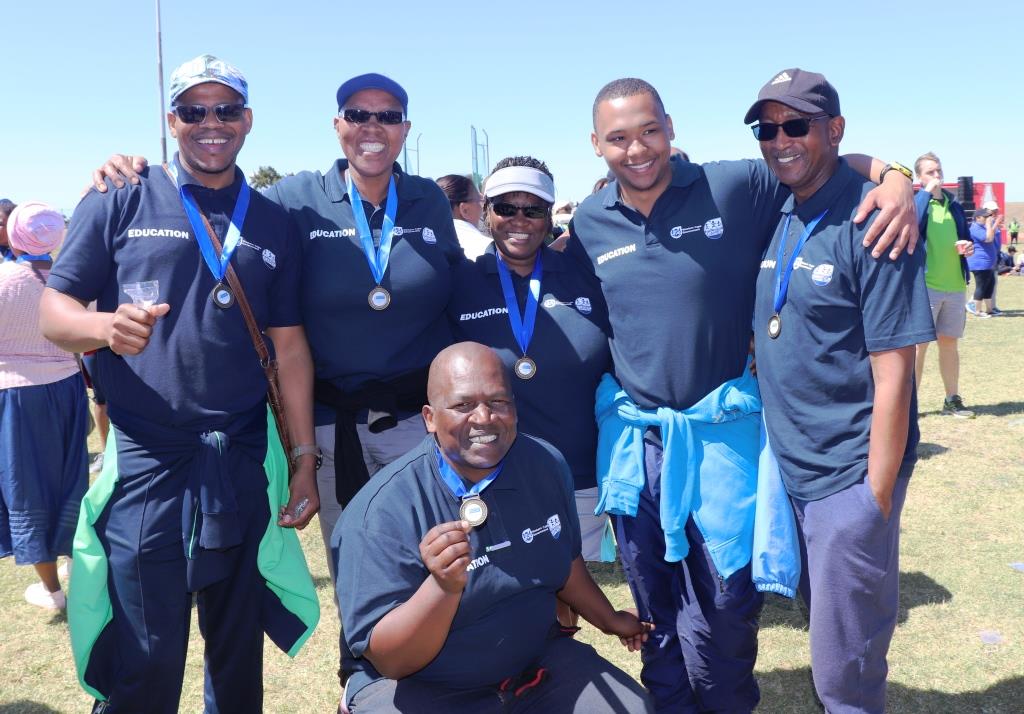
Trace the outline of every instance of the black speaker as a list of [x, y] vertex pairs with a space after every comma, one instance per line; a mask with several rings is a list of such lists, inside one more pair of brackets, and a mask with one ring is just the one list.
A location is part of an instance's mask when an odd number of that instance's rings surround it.
[[974, 197], [974, 190], [973, 177], [969, 176], [962, 176], [957, 178], [957, 200], [966, 210], [972, 210], [975, 208], [973, 199]]

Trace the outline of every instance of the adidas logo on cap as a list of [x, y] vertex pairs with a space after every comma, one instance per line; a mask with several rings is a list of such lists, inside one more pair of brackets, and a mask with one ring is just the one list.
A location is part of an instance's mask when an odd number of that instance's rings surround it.
[[791, 77], [785, 70], [772, 80], [770, 84], [773, 85], [779, 84], [785, 82], [791, 81]]

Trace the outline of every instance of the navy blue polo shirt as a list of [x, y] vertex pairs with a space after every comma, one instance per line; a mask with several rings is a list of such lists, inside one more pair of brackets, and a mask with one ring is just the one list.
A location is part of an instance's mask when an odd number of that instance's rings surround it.
[[[555, 593], [565, 585], [573, 560], [581, 554], [581, 541], [570, 473], [562, 455], [545, 442], [520, 433], [505, 458], [502, 474], [481, 493], [490, 513], [484, 524], [470, 532], [471, 558], [469, 577], [442, 651], [424, 668], [411, 677], [455, 688], [472, 688], [496, 683], [523, 670], [541, 654], [555, 619]], [[374, 626], [391, 610], [409, 600], [429, 575], [418, 550], [425, 533], [438, 524], [459, 520], [459, 502], [439, 476], [434, 436], [430, 435], [418, 446], [376, 474], [344, 510], [335, 532], [335, 556], [340, 564], [337, 588], [345, 641], [357, 668], [349, 683], [350, 695], [380, 676], [364, 656]]]
[[[863, 236], [875, 216], [859, 226], [851, 221], [863, 197], [874, 187], [840, 160], [838, 171], [810, 198], [798, 206], [792, 198], [782, 207], [782, 217], [760, 267], [754, 323], [758, 371], [766, 423], [788, 492], [799, 499], [816, 500], [837, 492], [861, 480], [866, 474], [874, 389], [869, 355], [936, 339], [924, 279], [924, 253], [902, 254], [897, 260], [875, 259], [862, 245]], [[775, 264], [780, 241], [786, 240], [785, 265], [806, 225], [827, 208], [827, 214], [819, 222], [798, 256], [789, 285], [787, 300], [780, 313], [782, 329], [778, 339], [769, 338], [766, 325], [774, 311]], [[905, 465], [915, 461], [918, 439], [916, 394], [912, 388]], [[782, 235], [786, 214], [792, 216], [787, 236]]]
[[[371, 380], [386, 380], [428, 367], [434, 356], [453, 341], [444, 310], [452, 292], [451, 267], [465, 259], [455, 233], [448, 199], [433, 181], [403, 173], [395, 163], [396, 190], [399, 200], [389, 264], [382, 283], [393, 299], [387, 310], [375, 311], [368, 305], [368, 295], [376, 284], [361, 245], [342, 173], [349, 161], [339, 158], [327, 173], [305, 172], [285, 178], [267, 190], [266, 196], [286, 208], [302, 245], [303, 267], [300, 291], [302, 314], [318, 377], [349, 393]], [[383, 221], [384, 207], [363, 203], [371, 229], [378, 233]], [[318, 418], [318, 424], [334, 421], [333, 411]]]
[[[119, 304], [132, 302], [120, 287], [127, 282], [159, 280], [159, 302], [169, 303], [171, 311], [156, 322], [149, 344], [140, 355], [120, 357], [107, 349], [97, 352], [95, 378], [112, 406], [143, 418], [183, 428], [206, 429], [255, 407], [265, 398], [267, 382], [238, 304], [224, 311], [209, 299], [216, 281], [203, 259], [174, 182], [159, 165], [143, 171], [140, 184], [100, 193], [91, 190], [77, 207], [71, 219], [66, 240], [48, 279], [48, 286], [83, 301], [96, 300], [99, 312], [114, 312]], [[256, 192], [252, 192], [240, 242], [231, 260], [260, 328], [301, 325], [298, 301], [299, 257], [286, 213]], [[226, 236], [231, 215], [244, 175], [236, 168], [235, 183], [222, 190], [207, 189], [182, 170], [182, 177], [222, 242]]]
[[583, 202], [576, 213], [567, 250], [596, 273], [608, 306], [612, 331], [611, 348], [617, 380], [640, 407], [650, 409], [667, 406], [678, 411], [690, 407], [721, 384], [742, 374], [749, 349], [751, 318], [758, 264], [788, 190], [779, 184], [763, 161], [732, 161], [699, 165], [672, 159], [672, 180], [647, 217], [620, 201], [617, 180]]
[[[569, 257], [544, 247], [541, 253], [542, 264], [541, 295], [534, 332], [527, 354], [538, 364], [535, 376], [528, 380], [512, 377], [520, 430], [547, 440], [562, 452], [572, 472], [576, 490], [595, 487], [597, 428], [594, 412], [595, 393], [601, 376], [611, 368], [607, 311], [597, 281]], [[474, 263], [466, 263], [455, 272], [455, 290], [448, 310], [456, 340], [472, 340], [494, 348], [509, 371], [522, 355], [512, 330], [497, 269], [493, 243]], [[510, 272], [522, 315], [531, 278]]]

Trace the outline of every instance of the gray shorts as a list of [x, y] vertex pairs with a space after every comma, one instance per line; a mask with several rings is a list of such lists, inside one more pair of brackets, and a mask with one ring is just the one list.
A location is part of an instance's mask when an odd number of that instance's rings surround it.
[[927, 289], [936, 335], [957, 338], [962, 338], [964, 334], [966, 321], [966, 313], [965, 309], [966, 297], [963, 291], [948, 292], [935, 290], [929, 288]]
[[607, 514], [593, 515], [598, 501], [598, 487], [576, 490], [575, 499], [580, 525], [582, 540], [582, 555], [585, 561], [592, 562], [615, 562], [616, 554], [610, 518]]

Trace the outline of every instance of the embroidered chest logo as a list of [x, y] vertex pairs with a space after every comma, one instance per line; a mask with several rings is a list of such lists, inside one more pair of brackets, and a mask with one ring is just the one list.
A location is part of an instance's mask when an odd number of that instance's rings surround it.
[[476, 569], [485, 565], [490, 564], [489, 556], [484, 555], [474, 559], [467, 567], [467, 571], [472, 571]]
[[552, 514], [547, 520], [545, 525], [538, 528], [532, 529], [528, 528], [523, 530], [522, 537], [524, 543], [531, 544], [535, 538], [545, 532], [549, 532], [554, 539], [558, 539], [562, 529], [560, 519], [557, 514]]
[[435, 234], [430, 227], [424, 227], [422, 233], [424, 242], [431, 244], [436, 244], [437, 240]]
[[597, 264], [600, 265], [612, 259], [625, 255], [636, 252], [637, 248], [636, 244], [634, 243], [607, 252], [597, 257]]
[[272, 251], [268, 249], [264, 249], [262, 252], [262, 258], [264, 263], [272, 270], [276, 268], [276, 255]]
[[822, 287], [826, 286], [831, 282], [834, 272], [834, 265], [824, 263], [816, 266], [812, 271], [811, 278], [815, 285]]
[[334, 230], [318, 229], [310, 231], [309, 235], [309, 239], [312, 240], [319, 238], [343, 238], [354, 237], [356, 234], [356, 228], [344, 228]]
[[703, 228], [704, 234], [710, 239], [717, 240], [724, 232], [723, 222], [721, 217], [716, 217], [705, 222]]
[[591, 303], [589, 298], [580, 296], [576, 299], [574, 304], [577, 310], [582, 314], [586, 315], [591, 313], [592, 309]]

